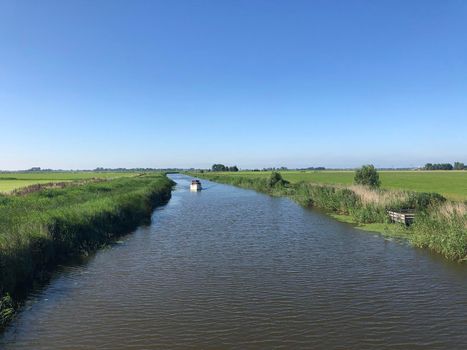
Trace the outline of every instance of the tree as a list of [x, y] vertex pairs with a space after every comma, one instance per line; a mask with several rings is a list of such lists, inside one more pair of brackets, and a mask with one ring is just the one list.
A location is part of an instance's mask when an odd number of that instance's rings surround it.
[[453, 168], [452, 164], [448, 163], [442, 163], [444, 164], [440, 164], [439, 169], [442, 170], [453, 170]]
[[222, 164], [214, 164], [212, 167], [212, 171], [215, 172], [238, 172], [239, 170], [237, 166], [226, 166]]
[[433, 164], [431, 163], [427, 163], [426, 165], [425, 163], [424, 170], [433, 170]]
[[427, 163], [424, 167], [423, 169], [426, 170], [453, 170], [453, 168], [452, 164], [448, 163], [444, 163], [436, 164], [438, 163], [433, 164], [431, 163]]
[[368, 186], [376, 188], [380, 186], [381, 182], [380, 183], [379, 175], [377, 171], [373, 165], [365, 165], [358, 169], [357, 170], [355, 174], [354, 181], [357, 184]]
[[465, 167], [464, 163], [460, 162], [455, 162], [454, 165], [454, 169], [457, 170], [464, 170], [465, 168]]
[[225, 170], [227, 169], [225, 165], [221, 164], [214, 164], [212, 167], [212, 171], [215, 172], [227, 171]]
[[284, 180], [281, 175], [280, 173], [273, 171], [270, 176], [268, 180], [268, 186], [272, 188], [279, 184], [280, 185], [284, 185], [288, 184], [288, 181]]

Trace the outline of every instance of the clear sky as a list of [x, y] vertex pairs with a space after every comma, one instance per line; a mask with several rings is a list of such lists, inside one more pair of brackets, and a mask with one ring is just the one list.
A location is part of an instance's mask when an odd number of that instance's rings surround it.
[[298, 167], [316, 166], [349, 167], [370, 163], [380, 166], [410, 166], [433, 162], [467, 161], [467, 0], [300, 1], [296, 0], [137, 1], [45, 1], [0, 0], [0, 169], [21, 169], [36, 166], [58, 168], [133, 167], [207, 167], [216, 162], [247, 167], [283, 166]]

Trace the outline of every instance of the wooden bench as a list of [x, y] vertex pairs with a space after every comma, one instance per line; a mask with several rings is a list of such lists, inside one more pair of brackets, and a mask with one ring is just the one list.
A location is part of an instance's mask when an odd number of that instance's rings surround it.
[[389, 216], [392, 222], [397, 222], [402, 223], [408, 226], [413, 222], [415, 218], [415, 214], [414, 210], [406, 209], [408, 210], [394, 211], [388, 211]]

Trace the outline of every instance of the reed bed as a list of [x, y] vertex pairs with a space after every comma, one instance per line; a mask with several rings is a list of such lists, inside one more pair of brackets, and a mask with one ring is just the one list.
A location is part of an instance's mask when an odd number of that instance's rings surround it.
[[365, 186], [359, 185], [354, 185], [346, 187], [355, 193], [363, 204], [380, 206], [385, 207], [393, 207], [398, 205], [398, 203], [404, 203], [409, 201], [409, 193], [404, 191], [396, 191], [398, 190], [389, 191], [374, 189]]

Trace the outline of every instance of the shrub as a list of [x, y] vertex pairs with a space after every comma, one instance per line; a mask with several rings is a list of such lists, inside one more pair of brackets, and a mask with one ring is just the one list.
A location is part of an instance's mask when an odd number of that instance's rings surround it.
[[381, 183], [379, 178], [379, 174], [378, 173], [373, 165], [365, 165], [356, 171], [354, 179], [355, 184], [363, 185], [373, 187], [379, 187]]
[[419, 193], [414, 192], [410, 194], [409, 205], [412, 208], [419, 210], [425, 210], [432, 207], [437, 206], [445, 202], [446, 198], [441, 195], [437, 193], [427, 193], [423, 192]]
[[288, 184], [288, 182], [282, 178], [281, 174], [277, 172], [272, 172], [268, 180], [268, 186], [271, 188], [276, 186], [277, 185], [283, 185], [281, 186]]

